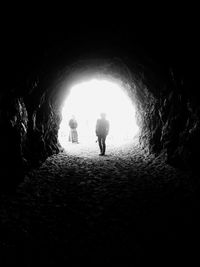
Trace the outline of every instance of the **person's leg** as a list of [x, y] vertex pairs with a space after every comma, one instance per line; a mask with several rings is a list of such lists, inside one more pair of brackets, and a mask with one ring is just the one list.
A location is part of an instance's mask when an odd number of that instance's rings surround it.
[[105, 144], [106, 137], [102, 137], [102, 155], [105, 155], [106, 147], [106, 142]]
[[71, 131], [70, 129], [68, 140], [70, 143], [72, 141], [71, 132]]
[[78, 135], [77, 130], [74, 130], [74, 142], [77, 143], [78, 143]]
[[76, 142], [75, 141], [75, 130], [73, 128], [71, 132], [72, 134], [72, 143]]
[[98, 137], [98, 142], [100, 150], [101, 155], [102, 153], [102, 148], [103, 150], [102, 145], [102, 139], [99, 135]]

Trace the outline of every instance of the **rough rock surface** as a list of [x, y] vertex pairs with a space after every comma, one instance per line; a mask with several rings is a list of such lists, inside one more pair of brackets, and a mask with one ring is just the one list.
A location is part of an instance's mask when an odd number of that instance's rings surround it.
[[[11, 182], [14, 187], [21, 182], [24, 178], [24, 172], [26, 168], [27, 163], [24, 152], [27, 139], [27, 132], [28, 116], [25, 104], [23, 98], [15, 97], [11, 94], [11, 95], [4, 98], [0, 105], [0, 130], [1, 147], [0, 164], [1, 169], [0, 188], [1, 191], [2, 185], [6, 185], [10, 186]], [[11, 179], [13, 174], [15, 174], [15, 179]]]
[[107, 156], [101, 158], [98, 154], [98, 148], [94, 147], [89, 149], [80, 145], [74, 145], [71, 150], [49, 157], [40, 168], [34, 170], [27, 174], [25, 180], [18, 188], [16, 194], [10, 195], [5, 194], [1, 196], [0, 217], [1, 224], [0, 231], [0, 263], [14, 264], [18, 263], [26, 266], [53, 265], [58, 266], [63, 263], [81, 264], [102, 265], [119, 264], [123, 266], [129, 266], [153, 263], [159, 266], [169, 266], [172, 261], [178, 264], [182, 261], [189, 264], [197, 259], [194, 242], [199, 239], [198, 226], [199, 222], [197, 214], [198, 205], [198, 181], [191, 173], [178, 170], [164, 163], [165, 159], [161, 156], [156, 158], [151, 156], [145, 157], [143, 151], [136, 146], [127, 146], [115, 148], [108, 145]]

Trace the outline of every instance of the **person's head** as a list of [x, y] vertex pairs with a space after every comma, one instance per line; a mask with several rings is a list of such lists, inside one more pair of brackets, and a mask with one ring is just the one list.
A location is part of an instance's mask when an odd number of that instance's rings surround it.
[[103, 113], [103, 111], [100, 115], [101, 118], [104, 119], [106, 118], [106, 113]]

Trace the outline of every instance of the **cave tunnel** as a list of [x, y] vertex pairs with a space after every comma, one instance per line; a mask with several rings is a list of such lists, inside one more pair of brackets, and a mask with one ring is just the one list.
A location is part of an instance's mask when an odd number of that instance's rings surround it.
[[[161, 45], [158, 36], [152, 43], [145, 46], [142, 38], [130, 39], [131, 32], [130, 28], [126, 37], [112, 28], [102, 40], [102, 36], [81, 34], [77, 43], [77, 35], [65, 37], [58, 32], [49, 32], [50, 39], [41, 33], [40, 42], [26, 35], [12, 50], [6, 43], [7, 54], [5, 61], [5, 86], [0, 93], [1, 158], [0, 181], [2, 204], [0, 210], [1, 225], [0, 230], [0, 262], [12, 265], [18, 263], [26, 266], [45, 265], [57, 265], [72, 262], [76, 265], [82, 263], [108, 265], [112, 263], [128, 266], [129, 261], [134, 266], [143, 266], [150, 263], [168, 267], [172, 260], [177, 263], [184, 262], [190, 263], [196, 260], [198, 248], [194, 244], [199, 238], [198, 224], [199, 194], [199, 183], [200, 111], [195, 82], [195, 71], [191, 70], [194, 47], [182, 59], [182, 53], [186, 46], [180, 51], [181, 40], [176, 40], [176, 47], [170, 48], [169, 41]], [[79, 131], [80, 144], [74, 145], [67, 143], [68, 133], [62, 125], [66, 125], [70, 116], [81, 106], [78, 115], [79, 119], [88, 116], [92, 122], [89, 129], [91, 133], [98, 113], [98, 99], [93, 106], [92, 91], [87, 88], [99, 84], [101, 96], [103, 86], [98, 82], [110, 83], [105, 90], [113, 86], [114, 90], [109, 97], [109, 107], [115, 107], [113, 118], [117, 119], [116, 127], [107, 139], [106, 157], [99, 157], [99, 150], [95, 134], [91, 135], [91, 140], [87, 131], [82, 135]], [[73, 89], [81, 86], [74, 99], [80, 102], [70, 104]], [[123, 137], [129, 141], [120, 143], [114, 133], [123, 131]], [[117, 91], [120, 87], [121, 94], [117, 103]], [[123, 117], [129, 117], [129, 121], [123, 125]], [[64, 121], [64, 106], [68, 114]], [[127, 102], [122, 106], [123, 96]], [[95, 90], [94, 97], [99, 94]], [[83, 44], [79, 47], [80, 39]], [[89, 99], [87, 103], [85, 96]]]

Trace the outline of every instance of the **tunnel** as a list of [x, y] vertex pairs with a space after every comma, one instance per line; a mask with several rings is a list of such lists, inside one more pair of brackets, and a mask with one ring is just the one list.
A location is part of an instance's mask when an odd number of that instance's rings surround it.
[[[18, 263], [24, 266], [46, 265], [77, 264], [90, 264], [94, 266], [98, 263], [102, 266], [119, 263], [123, 266], [143, 266], [150, 262], [160, 266], [168, 266], [173, 260], [176, 264], [184, 262], [190, 263], [196, 260], [198, 247], [194, 245], [199, 237], [198, 223], [199, 189], [200, 111], [194, 61], [196, 51], [194, 47], [190, 47], [189, 57], [186, 51], [189, 43], [183, 45], [182, 39], [175, 39], [174, 46], [170, 47], [170, 41], [160, 44], [158, 35], [152, 37], [153, 42], [146, 45], [144, 35], [133, 30], [129, 24], [128, 30], [118, 31], [115, 27], [109, 30], [101, 25], [99, 30], [105, 33], [104, 37], [92, 31], [72, 35], [59, 31], [40, 32], [39, 40], [32, 38], [32, 31], [28, 36], [23, 30], [19, 36], [12, 35], [5, 45], [6, 56], [3, 62], [6, 72], [4, 76], [5, 82], [0, 93], [1, 158], [0, 163], [0, 194], [2, 202], [0, 210], [1, 225], [0, 232], [1, 262], [12, 265]], [[59, 139], [63, 116], [62, 110], [65, 102], [68, 111], [71, 90], [75, 85], [95, 81], [112, 81], [119, 85], [134, 111], [129, 117], [135, 121], [137, 129], [135, 134], [130, 121], [120, 129], [129, 134], [127, 143], [113, 142], [117, 130], [112, 132], [112, 138], [107, 138], [106, 157], [99, 157], [99, 149], [95, 134], [90, 132], [92, 145], [77, 144], [72, 147], [65, 132], [66, 148]], [[117, 96], [114, 92], [109, 98], [109, 106], [113, 107]], [[123, 111], [127, 106], [122, 107], [119, 100], [116, 110]], [[82, 106], [81, 115], [85, 110], [92, 100]], [[80, 103], [85, 102], [83, 90], [79, 99]], [[87, 114], [92, 116], [95, 110], [91, 108]], [[13, 48], [12, 40], [19, 40]]]

